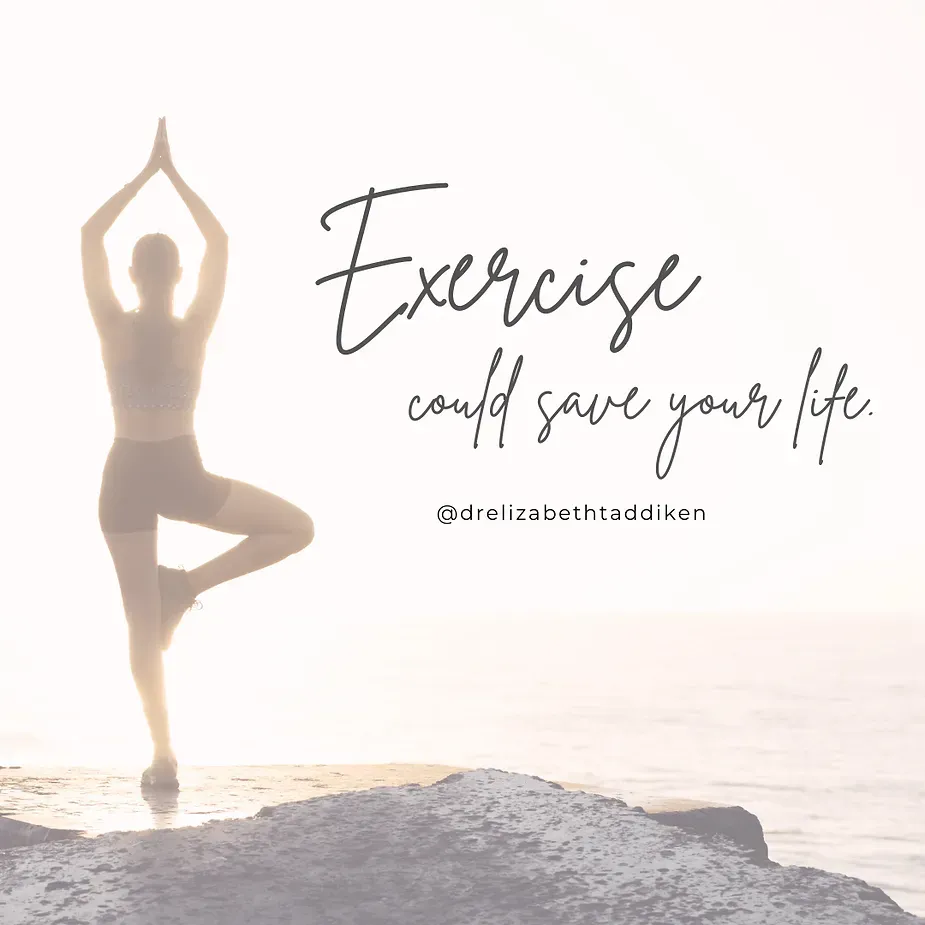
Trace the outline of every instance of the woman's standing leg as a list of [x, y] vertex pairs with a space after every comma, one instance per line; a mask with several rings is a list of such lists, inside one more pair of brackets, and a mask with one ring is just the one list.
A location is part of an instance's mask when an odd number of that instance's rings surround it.
[[155, 761], [164, 760], [174, 761], [171, 743], [164, 682], [163, 658], [160, 646], [161, 610], [157, 568], [157, 529], [125, 533], [104, 533], [115, 567], [121, 591], [128, 627], [131, 670], [140, 696], [152, 739]]

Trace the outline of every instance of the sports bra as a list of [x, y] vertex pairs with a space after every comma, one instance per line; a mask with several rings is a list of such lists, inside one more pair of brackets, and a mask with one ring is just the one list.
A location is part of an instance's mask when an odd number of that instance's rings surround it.
[[142, 375], [136, 364], [124, 363], [106, 371], [113, 405], [127, 409], [165, 409], [190, 411], [194, 409], [201, 385], [201, 371], [168, 364], [153, 378]]

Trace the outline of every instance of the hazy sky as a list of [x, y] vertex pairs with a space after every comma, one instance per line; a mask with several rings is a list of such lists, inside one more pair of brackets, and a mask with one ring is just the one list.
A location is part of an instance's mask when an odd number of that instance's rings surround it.
[[[217, 655], [246, 666], [260, 641], [258, 686], [284, 673], [273, 652], [299, 652], [332, 634], [414, 618], [465, 620], [643, 613], [913, 613], [921, 610], [922, 523], [920, 393], [923, 178], [923, 8], [920, 2], [629, 3], [572, 3], [218, 4], [19, 6], [10, 21], [0, 65], [5, 94], [2, 246], [6, 269], [6, 595], [0, 645], [15, 665], [0, 682], [7, 695], [26, 677], [53, 676], [83, 704], [110, 697], [114, 675], [134, 717], [118, 589], [96, 516], [97, 493], [113, 429], [97, 340], [81, 288], [78, 230], [88, 216], [145, 165], [160, 115], [166, 116], [176, 166], [223, 222], [232, 240], [227, 296], [210, 348], [196, 426], [207, 468], [272, 489], [306, 508], [316, 522], [316, 542], [294, 560], [207, 594], [208, 619], [182, 639], [188, 666]], [[488, 259], [501, 246], [521, 273], [513, 302], [522, 307], [542, 270], [555, 269], [548, 303], [583, 269], [593, 293], [618, 263], [620, 293], [635, 302], [672, 253], [681, 258], [663, 291], [672, 300], [700, 275], [692, 295], [670, 313], [644, 303], [622, 352], [607, 349], [623, 313], [612, 295], [503, 325], [504, 284], [497, 283], [467, 312], [426, 303], [348, 357], [334, 347], [343, 281], [314, 282], [348, 267], [360, 222], [356, 206], [319, 223], [326, 209], [370, 190], [431, 183], [449, 186], [374, 202], [360, 260], [414, 259], [356, 276], [344, 334], [352, 345], [421, 288], [419, 275], [474, 255], [459, 292], [469, 298], [484, 282]], [[185, 269], [177, 310], [192, 298], [203, 242], [167, 180], [159, 175], [144, 189], [106, 238], [114, 284], [127, 309], [135, 305], [127, 270], [134, 240], [156, 229], [177, 239]], [[621, 508], [654, 504], [705, 509], [705, 523], [437, 523], [439, 505]], [[524, 356], [499, 449], [497, 419], [484, 421], [479, 449], [472, 448], [474, 423], [450, 414], [410, 421], [411, 396], [480, 399], [493, 352], [504, 353], [489, 395], [507, 384], [516, 357]], [[763, 430], [753, 408], [741, 419], [692, 413], [667, 478], [656, 477], [657, 449], [676, 416], [667, 403], [672, 393], [744, 401], [754, 382], [781, 408]], [[830, 422], [824, 466], [816, 463], [825, 419], [805, 416], [798, 450], [790, 445], [804, 381], [815, 348], [823, 354], [811, 388], [831, 389], [842, 363], [870, 414]], [[632, 422], [612, 408], [599, 424], [561, 414], [542, 445], [537, 394], [624, 397], [633, 385], [651, 405]], [[161, 561], [191, 567], [230, 542], [190, 526], [162, 526]]]

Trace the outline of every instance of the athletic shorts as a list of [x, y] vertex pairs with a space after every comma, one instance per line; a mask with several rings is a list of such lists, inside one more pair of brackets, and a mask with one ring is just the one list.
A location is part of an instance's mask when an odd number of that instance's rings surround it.
[[231, 488], [230, 480], [205, 472], [195, 437], [191, 435], [182, 435], [171, 439], [153, 442], [116, 438], [108, 455], [103, 472], [99, 501], [99, 520], [103, 531], [116, 533], [155, 530], [159, 515], [169, 519], [197, 523], [211, 519], [223, 505]]

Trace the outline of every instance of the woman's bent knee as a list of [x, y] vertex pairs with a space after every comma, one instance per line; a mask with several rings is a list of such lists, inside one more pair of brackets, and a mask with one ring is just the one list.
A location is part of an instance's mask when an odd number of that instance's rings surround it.
[[302, 512], [291, 532], [295, 549], [294, 551], [299, 551], [307, 547], [312, 541], [314, 537], [314, 525], [310, 516]]
[[315, 537], [315, 525], [311, 518], [307, 514], [303, 514], [294, 531], [294, 539], [299, 549], [304, 549]]

